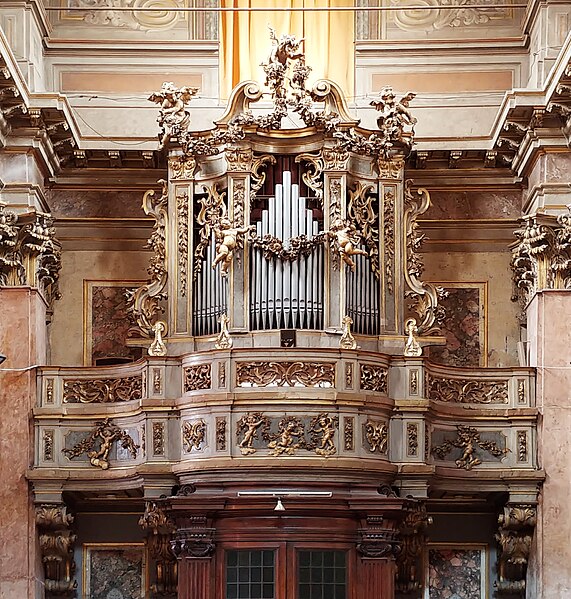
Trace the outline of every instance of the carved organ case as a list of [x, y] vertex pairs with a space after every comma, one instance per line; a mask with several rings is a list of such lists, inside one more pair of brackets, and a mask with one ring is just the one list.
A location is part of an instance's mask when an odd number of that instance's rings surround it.
[[[384, 90], [384, 117], [379, 118], [379, 131], [362, 130], [349, 114], [340, 89], [331, 81], [320, 81], [311, 91], [303, 90], [308, 97], [325, 105], [325, 111], [308, 110], [294, 94], [289, 113], [279, 118], [279, 94], [274, 96], [273, 113], [254, 107], [262, 94], [258, 85], [248, 81], [235, 89], [226, 112], [213, 130], [204, 132], [176, 131], [176, 138], [171, 137], [168, 164], [168, 185], [154, 205], [162, 201], [166, 247], [163, 270], [155, 288], [136, 292], [134, 311], [141, 331], [152, 337], [152, 325], [166, 308], [167, 339], [197, 344], [210, 343], [220, 329], [219, 318], [226, 314], [235, 345], [275, 345], [271, 331], [296, 329], [298, 346], [337, 346], [344, 316], [349, 318], [363, 348], [401, 354], [402, 344], [406, 318], [413, 317], [421, 337], [434, 332], [437, 318], [437, 290], [420, 281], [423, 265], [417, 252], [423, 237], [417, 232], [416, 218], [430, 206], [426, 190], [413, 190], [404, 179], [404, 161], [412, 143], [412, 117], [404, 118], [391, 90]], [[297, 125], [282, 129], [286, 121]]]

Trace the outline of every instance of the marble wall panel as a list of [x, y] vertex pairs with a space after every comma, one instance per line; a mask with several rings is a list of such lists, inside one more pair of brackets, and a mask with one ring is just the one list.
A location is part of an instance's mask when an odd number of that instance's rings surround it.
[[144, 548], [143, 544], [132, 544], [90, 545], [86, 544], [84, 548], [84, 596], [93, 599], [134, 599], [146, 597]]
[[127, 310], [126, 292], [137, 288], [143, 282], [134, 282], [130, 283], [109, 281], [85, 281], [85, 288], [86, 300], [88, 311], [85, 333], [85, 349], [87, 361], [92, 364], [102, 364], [101, 360], [118, 358], [135, 361], [141, 356], [141, 349], [128, 347], [126, 342], [131, 324]]
[[141, 191], [85, 190], [46, 190], [46, 197], [52, 213], [56, 218], [71, 218], [75, 217], [94, 218], [141, 218], [145, 216], [141, 206], [143, 194]]
[[486, 595], [486, 558], [485, 547], [461, 547], [433, 546], [428, 548], [427, 581], [425, 592], [425, 599], [484, 599]]
[[486, 337], [487, 333], [486, 320], [486, 283], [435, 283], [444, 288], [449, 295], [440, 302], [446, 311], [446, 318], [441, 328], [447, 342], [445, 347], [439, 346], [431, 347], [429, 353], [430, 359], [435, 362], [451, 366], [468, 367], [486, 366]]
[[431, 206], [423, 218], [431, 220], [493, 219], [516, 219], [521, 217], [522, 199], [521, 191], [484, 192], [480, 191], [453, 191], [431, 190]]
[[464, 281], [470, 285], [475, 281], [487, 283], [487, 314], [488, 320], [487, 363], [488, 367], [509, 367], [518, 365], [517, 345], [520, 340], [520, 331], [518, 317], [519, 307], [517, 303], [511, 301], [512, 288], [510, 263], [511, 253], [507, 252], [432, 252], [424, 254], [425, 266], [424, 279], [430, 281]]

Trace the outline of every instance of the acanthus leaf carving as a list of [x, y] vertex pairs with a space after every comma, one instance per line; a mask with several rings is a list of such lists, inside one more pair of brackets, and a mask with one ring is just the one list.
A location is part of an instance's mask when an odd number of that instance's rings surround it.
[[432, 400], [450, 403], [503, 404], [508, 402], [508, 381], [488, 381], [482, 380], [456, 379], [437, 377], [427, 373], [426, 378], [426, 389], [427, 397]]
[[139, 375], [136, 376], [110, 379], [65, 379], [63, 386], [63, 403], [111, 403], [138, 400], [142, 399], [142, 377]]
[[335, 385], [335, 364], [328, 362], [270, 362], [257, 361], [253, 362], [236, 362], [236, 385], [243, 386], [263, 387], [270, 386], [309, 387], [331, 387]]
[[206, 431], [206, 423], [201, 419], [193, 422], [185, 421], [183, 425], [183, 429], [182, 433], [183, 437], [183, 444], [186, 452], [190, 453], [193, 449], [200, 450], [205, 439]]

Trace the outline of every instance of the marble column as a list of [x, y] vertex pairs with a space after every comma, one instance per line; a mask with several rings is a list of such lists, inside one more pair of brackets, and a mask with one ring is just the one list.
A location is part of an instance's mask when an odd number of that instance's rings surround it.
[[34, 443], [31, 413], [36, 401], [36, 369], [24, 370], [38, 364], [45, 364], [46, 350], [46, 304], [38, 291], [29, 287], [1, 287], [0, 292], [0, 352], [8, 357], [0, 367], [0, 432], [0, 526], [0, 599], [31, 598], [43, 597], [42, 569], [35, 523], [35, 512], [26, 473], [33, 462]]
[[527, 310], [530, 365], [537, 368], [537, 405], [540, 415], [538, 425], [539, 464], [545, 470], [546, 478], [539, 498], [538, 519], [528, 576], [526, 598], [531, 599], [568, 599], [571, 595], [571, 543], [571, 512], [568, 507], [571, 494], [571, 343], [571, 292], [564, 290], [544, 290], [535, 294]]

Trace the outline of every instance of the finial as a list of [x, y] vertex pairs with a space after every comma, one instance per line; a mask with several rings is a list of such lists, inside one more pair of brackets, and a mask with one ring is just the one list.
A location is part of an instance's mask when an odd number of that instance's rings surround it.
[[161, 357], [162, 356], [166, 356], [167, 352], [167, 349], [162, 337], [162, 335], [166, 330], [166, 322], [158, 320], [153, 326], [152, 329], [154, 333], [154, 339], [150, 346], [148, 350], [148, 355]]
[[353, 321], [349, 316], [345, 315], [342, 319], [342, 328], [343, 332], [339, 344], [341, 349], [358, 349], [357, 343], [351, 332], [351, 325]]
[[418, 357], [422, 355], [422, 348], [415, 337], [418, 332], [418, 329], [416, 321], [414, 318], [410, 318], [405, 321], [405, 331], [407, 332], [408, 336], [404, 349], [404, 356], [409, 357]]
[[221, 330], [217, 337], [215, 344], [215, 349], [228, 349], [232, 347], [233, 343], [229, 333], [228, 327], [229, 319], [226, 313], [222, 313], [218, 319], [221, 326]]

